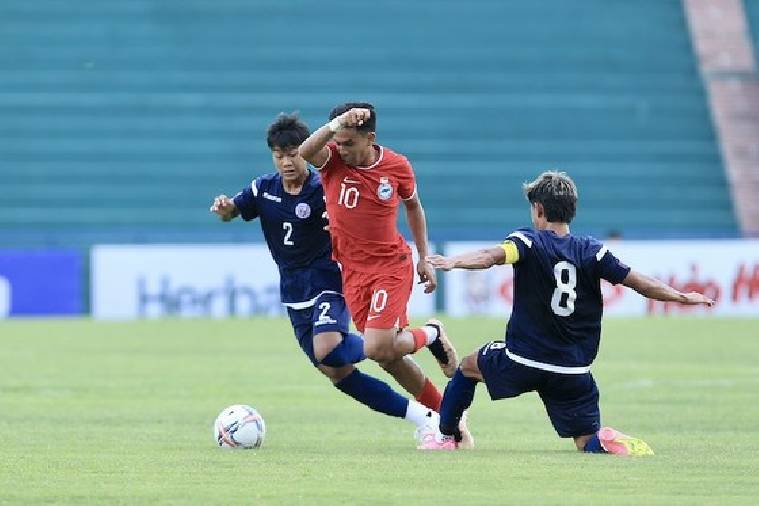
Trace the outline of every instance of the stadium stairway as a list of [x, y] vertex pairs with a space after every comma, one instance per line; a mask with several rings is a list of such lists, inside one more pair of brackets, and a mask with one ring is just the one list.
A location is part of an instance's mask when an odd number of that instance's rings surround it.
[[376, 103], [379, 141], [407, 154], [416, 169], [433, 239], [497, 239], [529, 219], [520, 184], [548, 168], [567, 170], [579, 184], [581, 200], [575, 230], [600, 234], [615, 228], [627, 236], [732, 235], [737, 230], [720, 158], [679, 0], [607, 0], [519, 2], [485, 0], [462, 3], [454, 0], [373, 3], [246, 0], [132, 0], [128, 2], [57, 0], [3, 0], [0, 4], [0, 233], [2, 245], [87, 244], [98, 242], [245, 240], [260, 238], [257, 227], [221, 226], [206, 210], [215, 193], [233, 193], [272, 166], [264, 138], [265, 127], [278, 112], [298, 110], [313, 128], [324, 122], [332, 105], [352, 98]]

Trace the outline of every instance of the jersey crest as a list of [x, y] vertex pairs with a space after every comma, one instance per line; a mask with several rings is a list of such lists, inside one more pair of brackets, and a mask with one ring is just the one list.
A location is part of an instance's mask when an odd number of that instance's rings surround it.
[[377, 192], [378, 196], [381, 200], [388, 200], [392, 197], [393, 193], [393, 189], [387, 177], [381, 177]]
[[307, 219], [311, 214], [311, 209], [308, 203], [303, 202], [296, 204], [295, 212], [296, 216], [301, 219]]

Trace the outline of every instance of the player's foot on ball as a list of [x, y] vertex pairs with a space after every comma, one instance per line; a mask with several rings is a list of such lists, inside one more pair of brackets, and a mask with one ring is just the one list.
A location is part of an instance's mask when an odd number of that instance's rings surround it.
[[599, 430], [598, 435], [601, 445], [608, 453], [619, 455], [654, 455], [653, 451], [648, 444], [641, 440], [624, 434], [610, 427], [605, 427]]
[[458, 366], [458, 359], [456, 351], [445, 331], [443, 324], [439, 320], [431, 319], [424, 324], [436, 329], [438, 333], [437, 339], [427, 346], [430, 351], [438, 363], [445, 376], [449, 378], [453, 377]]
[[416, 449], [423, 450], [456, 450], [458, 446], [455, 440], [454, 436], [441, 435], [435, 427], [428, 427], [422, 433], [420, 442]]
[[468, 427], [468, 416], [466, 410], [462, 416], [459, 423], [459, 429], [461, 436], [461, 441], [458, 442], [458, 449], [473, 449], [475, 445], [474, 439]]

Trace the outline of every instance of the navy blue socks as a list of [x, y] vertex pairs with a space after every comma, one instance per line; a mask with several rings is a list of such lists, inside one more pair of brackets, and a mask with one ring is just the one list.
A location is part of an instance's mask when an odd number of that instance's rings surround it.
[[463, 413], [472, 403], [474, 396], [477, 380], [465, 377], [459, 368], [453, 377], [446, 387], [443, 398], [440, 411], [440, 430], [442, 434], [455, 436], [457, 441], [461, 439], [459, 431], [459, 422]]
[[608, 453], [602, 447], [597, 433], [592, 436], [591, 440], [588, 440], [583, 450], [584, 452], [589, 453]]
[[380, 412], [393, 417], [404, 418], [410, 401], [396, 392], [388, 385], [384, 382], [373, 377], [365, 374], [356, 369], [350, 374], [335, 385], [339, 390], [375, 411]]

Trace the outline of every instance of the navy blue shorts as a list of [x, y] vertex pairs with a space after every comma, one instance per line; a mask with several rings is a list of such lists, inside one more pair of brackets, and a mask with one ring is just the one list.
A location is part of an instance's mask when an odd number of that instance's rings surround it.
[[342, 294], [327, 293], [320, 296], [312, 306], [304, 309], [296, 309], [288, 308], [288, 314], [296, 337], [301, 348], [315, 367], [319, 364], [314, 356], [313, 337], [317, 334], [324, 332], [331, 332], [348, 333], [350, 326], [350, 314]]
[[492, 400], [515, 397], [527, 392], [536, 391], [542, 400], [548, 415], [554, 428], [560, 437], [574, 437], [592, 434], [600, 430], [599, 392], [591, 373], [581, 374], [561, 374], [525, 366], [510, 359], [504, 351], [505, 345], [504, 341], [492, 341], [481, 348], [478, 354], [478, 365]]

